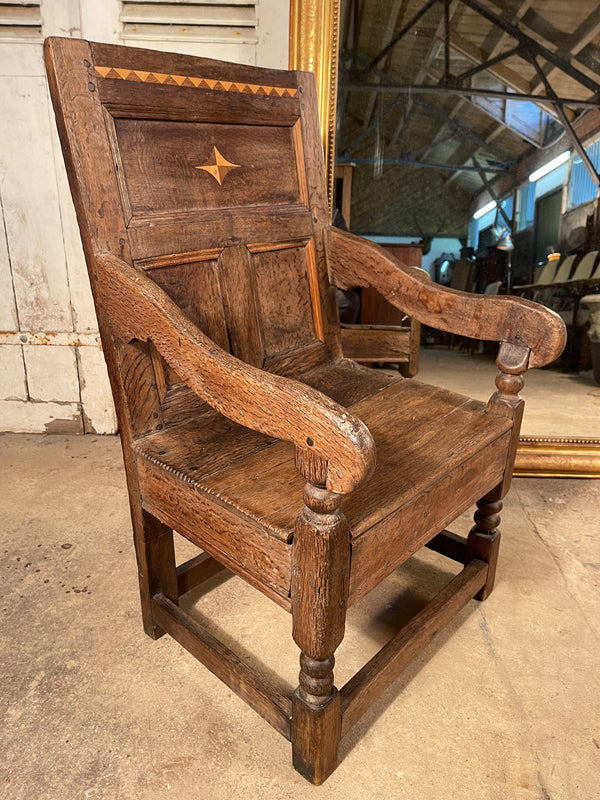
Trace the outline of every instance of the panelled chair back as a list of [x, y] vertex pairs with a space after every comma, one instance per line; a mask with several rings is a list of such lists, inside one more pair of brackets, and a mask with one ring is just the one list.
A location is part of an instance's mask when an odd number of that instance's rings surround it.
[[[49, 39], [45, 50], [49, 83], [90, 276], [119, 422], [131, 507], [145, 631], [154, 638], [170, 633], [292, 742], [294, 766], [313, 783], [321, 783], [337, 765], [340, 739], [418, 651], [473, 597], [485, 598], [493, 586], [499, 540], [499, 509], [510, 482], [522, 411], [522, 372], [553, 360], [564, 345], [563, 323], [550, 311], [518, 298], [468, 295], [433, 285], [421, 271], [402, 267], [375, 245], [330, 227], [313, 75], [269, 70], [199, 58], [68, 39]], [[444, 390], [362, 367], [342, 358], [335, 287], [373, 286], [406, 314], [447, 332], [500, 342], [498, 389], [487, 404]], [[185, 593], [225, 567], [291, 613], [292, 635], [300, 650], [300, 684], [291, 697], [208, 633], [179, 602]], [[344, 687], [335, 688], [333, 654], [344, 637], [346, 610], [425, 544], [465, 566], [436, 598]], [[477, 501], [474, 527], [464, 541], [444, 528]], [[183, 564], [175, 564], [173, 530], [199, 547], [198, 556]]]

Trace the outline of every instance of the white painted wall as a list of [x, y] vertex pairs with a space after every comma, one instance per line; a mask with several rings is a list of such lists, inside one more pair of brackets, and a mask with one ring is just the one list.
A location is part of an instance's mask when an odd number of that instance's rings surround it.
[[[165, 27], [144, 31], [144, 25], [125, 34], [121, 0], [41, 0], [39, 11], [28, 9], [29, 21], [38, 13], [40, 26], [0, 29], [0, 431], [34, 432], [113, 433], [117, 428], [78, 231], [49, 100], [42, 55], [42, 39], [48, 35], [81, 36], [89, 39], [196, 54], [244, 63], [280, 68], [288, 66], [288, 0], [256, 0], [256, 27], [228, 33], [223, 27], [198, 30], [190, 34]], [[14, 2], [14, 15], [21, 14], [22, 2]]]

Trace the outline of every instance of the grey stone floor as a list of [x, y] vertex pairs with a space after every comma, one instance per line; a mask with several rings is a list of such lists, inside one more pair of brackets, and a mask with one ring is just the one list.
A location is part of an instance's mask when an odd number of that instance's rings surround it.
[[[596, 383], [591, 370], [578, 373], [562, 372], [559, 368], [530, 370], [525, 376], [525, 384], [522, 394], [525, 400], [525, 412], [521, 433], [526, 436], [573, 437], [600, 438], [600, 385]], [[417, 380], [441, 386], [486, 402], [495, 389], [494, 382], [498, 371], [495, 365], [495, 357], [492, 353], [472, 355], [464, 351], [439, 346], [435, 347], [421, 347]]]
[[[153, 642], [142, 634], [125, 488], [118, 441], [113, 437], [1, 435], [0, 495], [4, 522], [1, 541], [0, 656], [1, 668], [0, 797], [10, 800], [132, 800], [256, 798], [358, 798], [595, 800], [600, 797], [600, 506], [600, 480], [517, 479], [505, 505], [501, 564], [495, 592], [483, 605], [472, 601], [345, 738], [342, 764], [322, 788], [311, 787], [292, 770], [289, 744], [171, 639]], [[298, 656], [290, 638], [290, 616], [235, 578], [217, 582], [209, 595], [191, 594], [195, 611], [254, 660], [270, 664], [283, 685], [294, 686]], [[413, 559], [350, 611], [347, 637], [338, 651], [338, 683], [342, 683], [399, 627], [408, 611], [418, 607], [447, 579], [449, 566], [440, 557], [431, 554]], [[466, 533], [470, 521], [465, 517], [455, 530]]]

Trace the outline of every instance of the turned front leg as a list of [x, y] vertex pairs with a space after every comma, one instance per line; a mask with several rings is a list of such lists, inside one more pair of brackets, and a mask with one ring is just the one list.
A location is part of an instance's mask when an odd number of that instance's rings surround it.
[[500, 512], [502, 508], [502, 503], [498, 498], [498, 488], [477, 502], [477, 510], [474, 515], [475, 524], [469, 533], [467, 541], [466, 560], [467, 564], [475, 558], [485, 561], [488, 565], [487, 579], [485, 584], [475, 597], [479, 600], [485, 600], [491, 592], [494, 586], [500, 542], [500, 532], [498, 528], [500, 521]]
[[317, 785], [323, 782], [337, 765], [341, 726], [340, 698], [333, 681], [334, 652], [343, 639], [348, 591], [350, 560], [350, 546], [348, 525], [340, 509], [342, 496], [328, 491], [325, 487], [326, 465], [309, 451], [297, 451], [296, 462], [299, 470], [308, 481], [305, 487], [305, 505], [296, 523], [292, 548], [292, 597], [293, 639], [301, 649], [299, 684], [293, 696], [292, 715], [293, 766], [306, 778]]

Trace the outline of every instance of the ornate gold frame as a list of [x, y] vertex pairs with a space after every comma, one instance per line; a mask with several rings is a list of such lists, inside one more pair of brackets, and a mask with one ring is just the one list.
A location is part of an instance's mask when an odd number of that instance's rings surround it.
[[289, 68], [313, 72], [317, 81], [317, 92], [328, 181], [329, 197], [332, 198], [335, 143], [335, 124], [337, 93], [339, 34], [339, 16], [340, 0], [290, 0], [290, 29]]
[[[310, 71], [316, 74], [322, 134], [326, 160], [330, 198], [333, 190], [336, 101], [337, 97], [337, 59], [339, 43], [340, 9], [340, 0], [290, 0], [290, 68]], [[600, 439], [533, 437], [521, 437], [515, 464], [515, 475], [547, 477], [579, 477], [600, 478]]]

